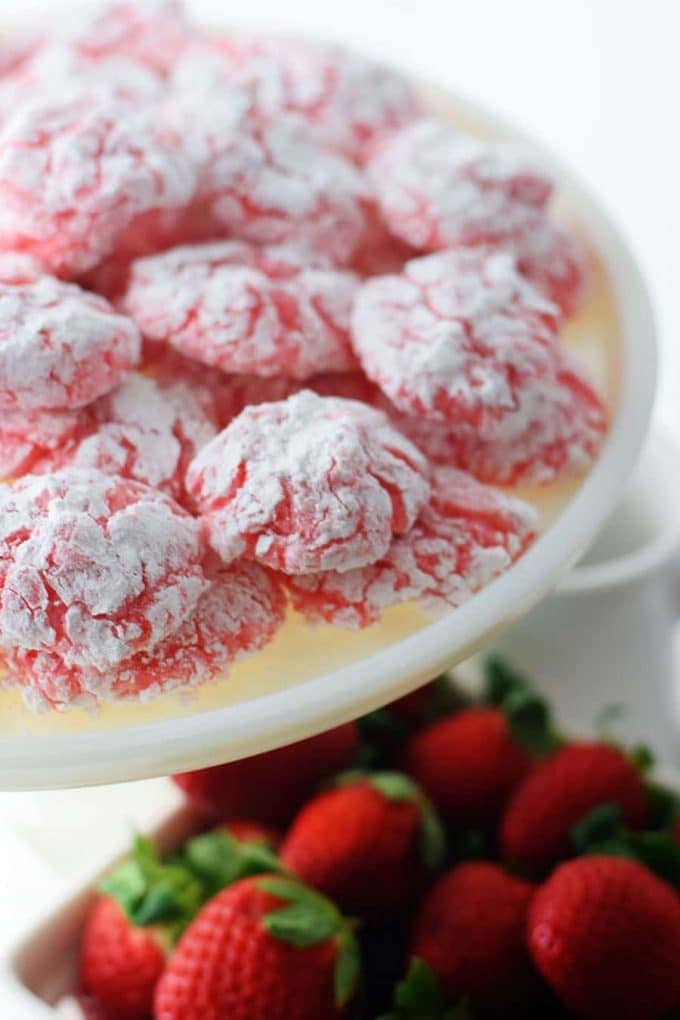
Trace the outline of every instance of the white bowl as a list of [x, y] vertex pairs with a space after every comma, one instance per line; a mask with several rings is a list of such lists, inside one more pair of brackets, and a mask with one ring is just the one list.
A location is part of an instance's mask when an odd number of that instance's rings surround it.
[[[584, 551], [614, 506], [633, 466], [645, 434], [653, 400], [656, 362], [654, 322], [646, 289], [631, 252], [603, 210], [571, 174], [543, 152], [544, 160], [556, 175], [565, 204], [583, 226], [610, 282], [619, 322], [619, 376], [612, 428], [594, 466], [557, 518], [518, 564], [461, 608], [405, 637], [344, 667], [332, 670], [323, 660], [323, 639], [319, 639], [321, 666], [311, 678], [286, 689], [248, 696], [232, 705], [150, 719], [142, 710], [137, 718], [130, 712], [114, 725], [104, 721], [67, 731], [55, 717], [53, 729], [44, 724], [39, 736], [18, 732], [23, 724], [19, 716], [0, 738], [0, 789], [20, 789], [80, 786], [167, 774], [236, 759], [308, 736], [371, 710], [411, 690], [462, 659], [536, 603]], [[474, 124], [484, 135], [517, 137], [516, 133], [470, 102], [439, 97], [432, 101], [461, 122]], [[343, 641], [359, 640], [349, 633]]]

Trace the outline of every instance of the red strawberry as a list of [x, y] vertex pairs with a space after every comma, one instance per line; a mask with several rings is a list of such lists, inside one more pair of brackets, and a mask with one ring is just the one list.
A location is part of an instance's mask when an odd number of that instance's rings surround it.
[[218, 894], [205, 907], [183, 935], [157, 987], [154, 1003], [154, 1020], [335, 1020], [344, 1015], [355, 989], [358, 975], [358, 950], [351, 928], [329, 901], [290, 878], [272, 875], [246, 878]]
[[467, 997], [476, 1012], [487, 1013], [502, 1010], [508, 1017], [525, 1004], [538, 980], [533, 975], [525, 940], [526, 914], [534, 889], [529, 883], [509, 875], [499, 866], [486, 862], [471, 862], [456, 866], [439, 880], [428, 893], [415, 919], [411, 947], [414, 956], [425, 961], [437, 977], [451, 1000]]
[[307, 883], [322, 891], [348, 912], [374, 917], [393, 912], [408, 904], [425, 882], [428, 868], [438, 868], [443, 855], [443, 832], [434, 810], [413, 781], [396, 772], [377, 772], [371, 774], [349, 773], [337, 787], [319, 795], [305, 806], [294, 821], [281, 847], [281, 861], [285, 867]]
[[571, 853], [571, 829], [596, 807], [605, 803], [619, 806], [624, 822], [631, 828], [639, 828], [644, 825], [647, 814], [647, 798], [642, 777], [634, 763], [615, 747], [596, 743], [580, 743], [567, 746], [542, 764], [519, 786], [508, 805], [501, 824], [500, 837], [502, 851], [505, 856], [535, 871], [544, 870]]
[[535, 964], [571, 1012], [595, 1020], [656, 1020], [680, 1002], [680, 901], [672, 888], [635, 862], [615, 857], [597, 856], [574, 859], [560, 866], [536, 894], [529, 913], [528, 937]]
[[499, 708], [469, 708], [432, 724], [414, 737], [407, 746], [402, 761], [402, 768], [417, 781], [445, 818], [458, 828], [491, 828], [497, 821], [511, 793], [532, 767], [532, 759], [511, 735], [505, 715]]
[[220, 829], [242, 843], [252, 843], [264, 845], [274, 850], [280, 845], [281, 835], [277, 830], [270, 827], [266, 827], [256, 822], [239, 818], [230, 820], [222, 825]]
[[122, 1020], [144, 1020], [148, 1017], [155, 987], [164, 969], [169, 946], [163, 944], [154, 929], [137, 927], [129, 920], [118, 901], [109, 897], [99, 897], [88, 916], [81, 944], [80, 972], [82, 987]]
[[349, 723], [297, 743], [235, 762], [215, 767], [177, 775], [173, 778], [200, 811], [211, 818], [247, 817], [268, 825], [287, 824], [296, 811], [324, 780], [353, 763], [359, 748], [358, 730], [355, 723]]
[[151, 845], [138, 839], [134, 851], [100, 887], [104, 894], [96, 900], [85, 923], [80, 952], [80, 977], [82, 989], [118, 1020], [146, 1020], [151, 1010], [154, 988], [164, 968], [168, 954], [178, 933], [197, 911], [202, 900], [202, 889], [193, 877], [181, 866], [160, 864]]
[[94, 998], [77, 994], [60, 999], [57, 1005], [57, 1012], [61, 1020], [113, 1020], [112, 1014], [104, 1010]]

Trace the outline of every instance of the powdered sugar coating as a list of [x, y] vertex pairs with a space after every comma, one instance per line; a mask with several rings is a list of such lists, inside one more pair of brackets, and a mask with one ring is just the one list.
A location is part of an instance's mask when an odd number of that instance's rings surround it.
[[512, 143], [481, 141], [435, 118], [427, 117], [409, 124], [385, 143], [368, 162], [367, 171], [385, 222], [396, 236], [417, 248], [434, 251], [456, 245], [474, 245], [516, 238], [529, 229], [538, 211], [544, 208], [551, 194], [552, 182], [526, 147]]
[[237, 90], [218, 90], [217, 94], [184, 92], [169, 106], [169, 114], [184, 135], [200, 173], [199, 203], [191, 214], [195, 222], [202, 225], [203, 238], [229, 237], [265, 244], [296, 244], [322, 253], [339, 265], [348, 263], [365, 229], [365, 206], [368, 194], [365, 182], [359, 171], [342, 157], [319, 147], [303, 124], [283, 115], [270, 124], [259, 118], [246, 94]]
[[525, 549], [534, 536], [536, 519], [534, 512], [527, 504], [506, 497], [480, 484], [462, 472], [441, 467], [434, 474], [431, 498], [414, 525], [405, 535], [394, 538], [386, 554], [375, 563], [343, 573], [335, 571], [286, 577], [285, 581], [294, 607], [314, 623], [325, 622], [353, 630], [377, 622], [388, 607], [415, 600], [432, 613], [460, 605], [510, 566]]
[[196, 521], [169, 498], [141, 484], [90, 470], [67, 469], [47, 475], [26, 477], [0, 489], [0, 643], [3, 647], [58, 654], [67, 666], [80, 665], [106, 671], [138, 652], [152, 650], [191, 615], [207, 585], [201, 565], [203, 550]]
[[105, 299], [43, 273], [23, 257], [9, 255], [0, 257], [0, 411], [7, 412], [78, 408], [113, 388], [140, 359], [141, 337], [133, 320], [115, 312]]
[[562, 314], [566, 319], [577, 313], [587, 294], [588, 286], [588, 260], [586, 250], [577, 238], [551, 223], [547, 218], [541, 217], [533, 229], [516, 243], [515, 252], [520, 272], [529, 280], [551, 301], [560, 308]]
[[135, 217], [176, 213], [185, 207], [194, 194], [196, 179], [193, 165], [181, 147], [179, 136], [164, 126], [156, 110], [136, 109], [97, 97], [27, 106], [17, 111], [0, 132], [0, 202], [4, 211], [0, 227], [0, 247], [30, 253], [54, 274], [72, 277], [87, 271], [111, 252], [135, 225]]
[[285, 401], [249, 407], [201, 451], [189, 467], [186, 486], [199, 508], [211, 545], [226, 562], [243, 555], [285, 572], [304, 572], [331, 569], [346, 570], [375, 560], [387, 550], [393, 533], [408, 531], [429, 494], [427, 463], [417, 450], [390, 426], [385, 415], [360, 403], [339, 398], [322, 398], [306, 389]]
[[188, 465], [199, 449], [217, 434], [217, 422], [212, 394], [208, 390], [179, 379], [162, 386], [152, 378], [135, 373], [114, 392], [96, 402], [91, 409], [89, 419], [69, 443], [61, 445], [52, 456], [45, 457], [35, 470], [52, 470], [65, 466], [97, 469], [106, 473], [136, 480], [166, 493], [181, 503], [185, 503], [184, 478]]
[[230, 665], [263, 647], [274, 637], [285, 616], [285, 598], [276, 579], [259, 565], [241, 561], [229, 567], [215, 567], [209, 574], [209, 588], [201, 595], [192, 615], [151, 652], [141, 652], [122, 662], [116, 669], [100, 671], [86, 666], [69, 666], [55, 653], [12, 650], [8, 657], [9, 683], [22, 688], [28, 705], [35, 710], [122, 700], [148, 701], [174, 690], [199, 686], [223, 675]]
[[414, 119], [422, 110], [411, 82], [391, 69], [336, 44], [241, 31], [222, 37], [201, 38], [188, 48], [176, 67], [174, 79], [179, 88], [214, 89], [225, 83], [243, 88], [253, 97], [259, 115], [271, 121], [285, 113], [301, 119], [311, 129], [318, 143], [358, 160], [381, 138]]
[[366, 374], [378, 384], [400, 410], [447, 423], [465, 422], [487, 438], [492, 438], [501, 426], [521, 429], [520, 398], [523, 393], [540, 388], [541, 381], [553, 371], [558, 331], [558, 310], [518, 273], [514, 258], [508, 253], [463, 248], [435, 254], [408, 262], [400, 275], [378, 277], [365, 282], [358, 291], [353, 317], [352, 340]]
[[74, 19], [57, 30], [57, 34], [85, 59], [95, 62], [124, 58], [166, 76], [171, 71], [192, 34], [186, 19], [182, 3], [177, 0], [144, 0], [143, 4], [135, 0], [113, 0], [92, 5], [84, 13], [80, 9]]
[[41, 42], [40, 36], [26, 33], [0, 37], [0, 78], [11, 74], [19, 69], [33, 54], [39, 46]]
[[349, 370], [357, 365], [349, 340], [350, 309], [358, 281], [352, 273], [325, 267], [318, 258], [292, 248], [259, 248], [251, 244], [234, 241], [182, 247], [134, 262], [131, 268], [127, 290], [120, 304], [137, 322], [146, 338], [166, 342], [182, 353], [225, 372], [305, 378], [316, 372]]
[[90, 421], [89, 412], [82, 410], [59, 410], [4, 413], [0, 418], [0, 479], [16, 477], [38, 470], [40, 465], [57, 457], [62, 449], [76, 440]]
[[396, 426], [415, 443], [432, 462], [439, 464], [454, 465], [469, 471], [482, 481], [500, 485], [545, 484], [581, 473], [591, 464], [601, 445], [608, 427], [608, 413], [600, 397], [583, 375], [565, 359], [560, 359], [554, 379], [544, 382], [539, 392], [524, 400], [523, 415], [527, 422], [522, 432], [503, 435], [502, 429], [495, 439], [485, 440], [472, 428], [464, 424], [446, 425], [429, 421], [419, 416], [401, 415], [393, 409], [390, 416]]

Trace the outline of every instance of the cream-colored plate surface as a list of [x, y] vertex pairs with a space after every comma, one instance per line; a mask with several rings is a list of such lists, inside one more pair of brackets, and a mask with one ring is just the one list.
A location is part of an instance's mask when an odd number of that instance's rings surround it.
[[[592, 253], [592, 286], [587, 304], [565, 330], [565, 344], [598, 384], [612, 412], [612, 430], [598, 460], [587, 477], [577, 482], [518, 492], [540, 510], [542, 537], [512, 570], [459, 609], [432, 623], [411, 605], [389, 611], [380, 624], [356, 634], [325, 627], [310, 629], [293, 614], [272, 645], [232, 671], [229, 677], [190, 696], [169, 696], [144, 705], [114, 705], [92, 714], [78, 708], [65, 713], [29, 714], [16, 691], [0, 692], [0, 789], [39, 788], [100, 783], [169, 773], [241, 757], [309, 735], [374, 708], [414, 688], [468, 654], [537, 601], [583, 551], [612, 508], [634, 462], [646, 429], [654, 393], [655, 349], [653, 321], [645, 288], [632, 256], [603, 211], [569, 174], [544, 153], [560, 185], [556, 212], [585, 239]], [[473, 105], [431, 91], [429, 104], [449, 119], [481, 135], [516, 137], [516, 133]]]

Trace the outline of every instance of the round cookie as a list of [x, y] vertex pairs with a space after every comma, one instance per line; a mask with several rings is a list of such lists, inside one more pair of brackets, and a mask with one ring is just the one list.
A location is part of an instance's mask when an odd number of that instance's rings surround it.
[[96, 97], [54, 101], [20, 107], [0, 130], [0, 203], [4, 211], [0, 227], [0, 247], [30, 253], [54, 274], [71, 278], [86, 272], [112, 252], [137, 226], [136, 219], [144, 215], [146, 227], [150, 217], [178, 216], [193, 197], [196, 185], [195, 170], [177, 133], [165, 126], [156, 108], [137, 108]]
[[368, 280], [358, 290], [353, 316], [352, 341], [365, 373], [374, 380], [401, 411], [448, 423], [465, 423], [489, 439], [510, 422], [521, 431], [520, 397], [539, 388], [554, 370], [559, 311], [519, 273], [510, 253], [461, 248], [408, 261], [402, 273]]
[[537, 215], [545, 207], [552, 192], [552, 182], [530, 151], [524, 146], [513, 143], [482, 141], [442, 121], [428, 117], [415, 121], [396, 133], [379, 148], [367, 164], [367, 172], [385, 223], [395, 235], [416, 248], [431, 251], [462, 245], [479, 245], [517, 238], [530, 228]]
[[203, 549], [197, 522], [168, 497], [141, 484], [91, 470], [67, 469], [52, 474], [27, 476], [13, 484], [0, 487], [0, 646], [28, 651], [56, 653], [67, 666], [80, 665], [101, 670], [110, 669], [137, 652], [152, 650], [190, 616], [207, 585], [202, 568]]
[[141, 351], [141, 337], [133, 320], [115, 312], [105, 299], [43, 273], [29, 259], [11, 255], [0, 255], [0, 411], [7, 413], [79, 408], [115, 387], [129, 370], [138, 363]]
[[58, 708], [117, 700], [147, 700], [176, 689], [193, 687], [209, 682], [235, 662], [262, 648], [273, 638], [285, 616], [285, 598], [276, 579], [263, 568], [253, 563], [239, 562], [229, 567], [216, 566], [209, 573], [209, 587], [200, 597], [192, 615], [150, 652], [140, 652], [111, 669], [100, 671], [88, 666], [68, 665], [56, 653], [13, 649], [7, 657], [10, 684], [21, 688], [28, 705], [35, 709]]
[[464, 473], [453, 469], [440, 468], [434, 473], [431, 498], [412, 527], [405, 535], [394, 538], [386, 554], [375, 563], [342, 573], [335, 571], [289, 576], [284, 579], [294, 607], [313, 623], [325, 622], [351, 629], [366, 627], [378, 621], [386, 608], [409, 601], [418, 601], [427, 611], [438, 612], [458, 606], [508, 568], [526, 548], [534, 536], [535, 514], [528, 505], [500, 494], [480, 484]]
[[368, 188], [361, 173], [348, 160], [317, 145], [304, 124], [289, 116], [282, 115], [270, 123], [260, 117], [246, 93], [233, 89], [221, 89], [214, 93], [182, 93], [169, 107], [169, 116], [186, 141], [199, 174], [199, 199], [191, 213], [198, 239], [235, 238], [261, 244], [291, 244], [310, 248], [340, 265], [348, 264], [365, 231]]
[[196, 502], [211, 545], [226, 562], [243, 555], [285, 572], [305, 572], [332, 569], [346, 570], [375, 560], [386, 552], [393, 534], [409, 530], [429, 494], [428, 467], [422, 455], [390, 425], [384, 414], [356, 401], [319, 396], [306, 389], [284, 401], [248, 407], [195, 457], [187, 473], [187, 489]]
[[245, 242], [229, 241], [180, 247], [152, 257], [136, 260], [131, 266], [128, 285], [120, 306], [134, 318], [147, 340], [165, 342], [183, 354], [228, 373], [282, 376], [303, 379], [317, 372], [341, 372], [355, 368], [356, 362], [349, 340], [351, 305], [358, 282], [353, 273], [329, 268], [324, 260], [294, 248], [270, 247], [261, 248]]
[[376, 142], [418, 116], [422, 107], [409, 80], [387, 67], [335, 44], [303, 39], [251, 33], [240, 31], [227, 36], [201, 38], [188, 48], [176, 66], [174, 80], [177, 86], [196, 89], [213, 89], [225, 83], [243, 88], [253, 97], [259, 115], [271, 121], [284, 114], [293, 115], [304, 122], [321, 145], [360, 160]]
[[181, 503], [185, 503], [184, 478], [189, 463], [195, 455], [218, 431], [213, 394], [206, 388], [180, 379], [162, 384], [147, 376], [134, 374], [114, 392], [102, 398], [91, 407], [88, 419], [70, 441], [58, 447], [54, 454], [47, 456], [33, 468], [38, 471], [51, 470], [67, 466], [96, 469], [105, 473], [135, 480], [166, 493]]

